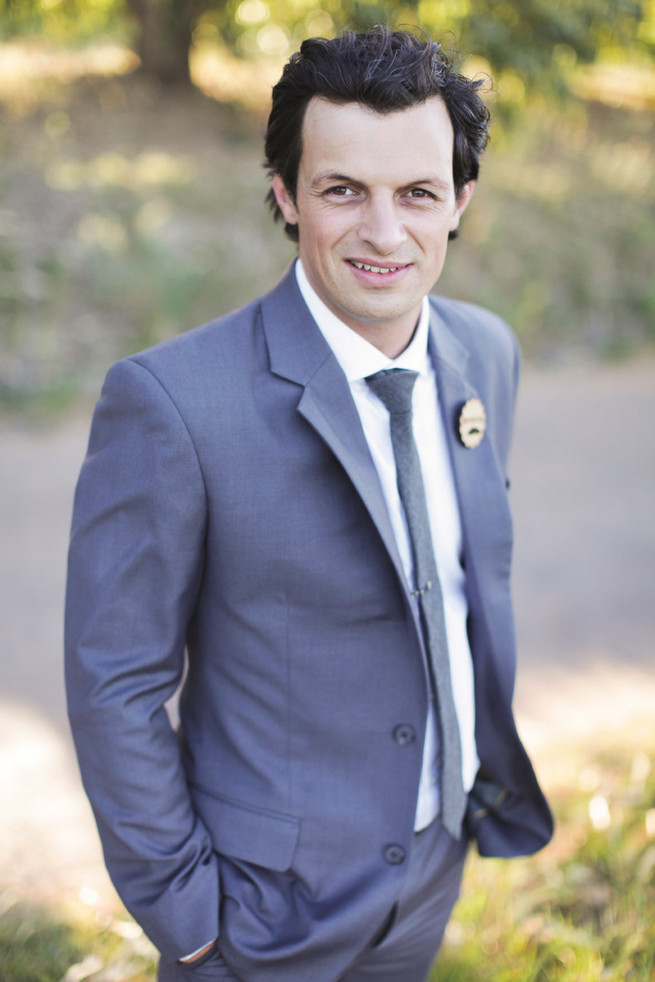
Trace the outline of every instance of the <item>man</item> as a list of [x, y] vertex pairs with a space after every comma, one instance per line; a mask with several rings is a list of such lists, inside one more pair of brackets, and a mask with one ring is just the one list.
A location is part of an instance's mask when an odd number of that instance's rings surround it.
[[[126, 904], [162, 953], [160, 980], [237, 978], [251, 982], [418, 982], [426, 978], [458, 892], [467, 841], [474, 836], [482, 855], [533, 853], [551, 836], [551, 817], [515, 729], [511, 708], [515, 650], [508, 579], [511, 541], [505, 470], [518, 368], [517, 347], [504, 323], [476, 307], [426, 296], [442, 269], [447, 246], [471, 197], [489, 120], [476, 83], [459, 76], [437, 44], [380, 28], [365, 34], [305, 42], [274, 90], [266, 143], [274, 209], [299, 244], [299, 260], [270, 294], [233, 314], [113, 366], [99, 402], [76, 497], [70, 552], [66, 642], [69, 707], [85, 785], [93, 805], [112, 879]], [[179, 742], [163, 706], [182, 680], [186, 646], [189, 667], [181, 693]]]

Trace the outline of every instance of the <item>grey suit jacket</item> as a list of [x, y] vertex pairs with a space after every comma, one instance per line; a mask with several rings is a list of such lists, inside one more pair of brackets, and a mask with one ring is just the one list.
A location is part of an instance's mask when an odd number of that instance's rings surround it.
[[[220, 934], [221, 951], [237, 973], [255, 982], [334, 982], [398, 897], [412, 837], [427, 705], [421, 642], [380, 486], [346, 379], [304, 304], [291, 271], [270, 294], [235, 313], [119, 363], [110, 370], [98, 405], [76, 496], [70, 550], [66, 621], [66, 657], [69, 710], [84, 782], [96, 815], [110, 874], [125, 903], [166, 958], [176, 959]], [[512, 530], [506, 495], [506, 463], [518, 368], [517, 348], [507, 327], [494, 316], [470, 305], [434, 299], [430, 341], [461, 509], [475, 679], [480, 777], [472, 794], [467, 829], [483, 854], [507, 856], [534, 851], [551, 837], [550, 814], [514, 726], [511, 706], [515, 659], [509, 579]], [[465, 449], [455, 435], [460, 406], [470, 396], [480, 396], [489, 414], [487, 434], [477, 450]], [[164, 705], [182, 680], [187, 649], [189, 662], [180, 701], [181, 734], [172, 731]], [[397, 740], [401, 724], [416, 738]]]

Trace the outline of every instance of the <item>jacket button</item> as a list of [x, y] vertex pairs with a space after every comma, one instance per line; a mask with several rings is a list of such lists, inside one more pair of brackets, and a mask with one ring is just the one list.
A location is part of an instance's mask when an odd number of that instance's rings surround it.
[[396, 844], [392, 844], [385, 847], [383, 851], [383, 856], [386, 862], [392, 865], [398, 865], [405, 861], [406, 855], [406, 850], [400, 845]]
[[416, 734], [414, 728], [408, 724], [400, 724], [393, 729], [393, 737], [399, 746], [405, 746], [414, 742], [416, 738]]

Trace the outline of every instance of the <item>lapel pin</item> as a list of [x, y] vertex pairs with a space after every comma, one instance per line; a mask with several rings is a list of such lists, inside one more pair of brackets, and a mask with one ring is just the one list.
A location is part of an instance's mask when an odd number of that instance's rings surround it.
[[482, 401], [477, 398], [470, 398], [463, 405], [459, 416], [458, 429], [461, 442], [467, 449], [475, 449], [483, 439], [486, 427], [486, 414]]

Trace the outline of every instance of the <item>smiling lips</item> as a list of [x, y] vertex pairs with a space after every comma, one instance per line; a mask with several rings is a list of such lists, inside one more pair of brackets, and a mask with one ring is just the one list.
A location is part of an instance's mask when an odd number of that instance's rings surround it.
[[358, 269], [379, 274], [387, 274], [394, 273], [402, 269], [407, 268], [408, 264], [393, 266], [382, 266], [369, 264], [352, 260], [347, 260], [351, 265]]

